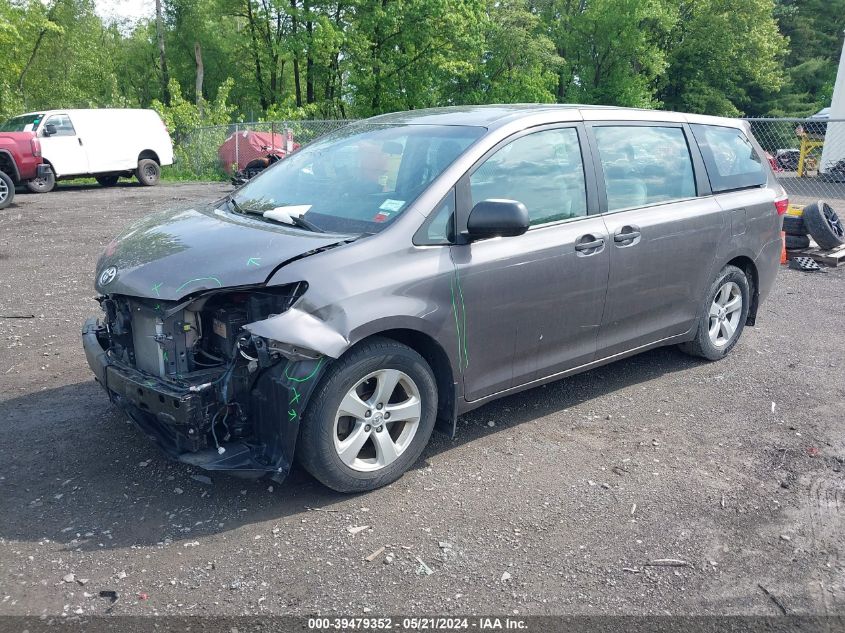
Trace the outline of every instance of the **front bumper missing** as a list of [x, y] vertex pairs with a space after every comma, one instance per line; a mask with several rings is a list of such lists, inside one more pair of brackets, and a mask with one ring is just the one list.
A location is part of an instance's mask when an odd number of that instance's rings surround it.
[[141, 372], [111, 359], [106, 351], [108, 340], [105, 328], [94, 317], [84, 323], [82, 331], [83, 346], [90, 368], [112, 402], [121, 408], [132, 422], [171, 458], [208, 470], [226, 471], [240, 476], [253, 478], [268, 476], [277, 481], [284, 480], [292, 464], [301, 417], [309, 398], [325, 367], [323, 360], [291, 361], [283, 359], [257, 373], [249, 393], [234, 401], [249, 420], [250, 432], [244, 439], [219, 443], [210, 433], [214, 413], [225, 406], [222, 390], [216, 385], [197, 388], [215, 381], [207, 373], [195, 381], [194, 389]]

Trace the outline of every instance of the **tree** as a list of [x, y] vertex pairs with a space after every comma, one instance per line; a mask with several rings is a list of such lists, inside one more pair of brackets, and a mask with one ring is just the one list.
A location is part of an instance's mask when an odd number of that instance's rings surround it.
[[744, 0], [741, 4], [730, 0], [673, 0], [679, 15], [668, 41], [669, 67], [659, 83], [658, 97], [668, 109], [731, 116], [755, 111], [754, 95], [771, 95], [777, 93], [783, 85], [782, 62], [788, 41], [778, 32], [772, 0]]

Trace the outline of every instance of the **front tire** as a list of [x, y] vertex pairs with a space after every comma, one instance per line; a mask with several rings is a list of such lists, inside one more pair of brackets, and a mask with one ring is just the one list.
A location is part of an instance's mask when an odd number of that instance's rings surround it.
[[154, 186], [158, 184], [160, 180], [161, 169], [159, 165], [155, 160], [149, 159], [140, 159], [136, 171], [136, 177], [139, 183], [144, 186]]
[[731, 351], [738, 341], [744, 328], [749, 313], [751, 293], [749, 281], [744, 271], [729, 264], [719, 274], [709, 289], [701, 309], [695, 338], [691, 341], [680, 345], [680, 349], [686, 353], [713, 361], [722, 359]]
[[15, 195], [15, 185], [11, 178], [4, 172], [0, 171], [0, 209], [4, 209], [10, 205], [14, 199]]
[[437, 409], [437, 391], [434, 376], [426, 361], [413, 349], [392, 340], [380, 337], [371, 339], [355, 347], [331, 366], [313, 394], [302, 424], [297, 453], [303, 467], [326, 486], [340, 492], [365, 492], [384, 486], [398, 479], [419, 458], [433, 431]]
[[33, 193], [48, 193], [54, 189], [56, 182], [55, 175], [51, 167], [49, 168], [44, 176], [35, 178], [26, 182], [26, 185], [29, 191]]

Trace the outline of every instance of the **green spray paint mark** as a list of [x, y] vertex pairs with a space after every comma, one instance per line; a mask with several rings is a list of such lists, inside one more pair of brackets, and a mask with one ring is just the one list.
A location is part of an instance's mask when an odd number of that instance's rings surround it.
[[292, 409], [291, 408], [288, 412], [289, 418], [289, 422], [294, 421], [292, 420], [296, 419], [297, 415], [296, 411]]
[[156, 296], [160, 296], [159, 290], [160, 288], [163, 284], [163, 282], [160, 282], [152, 286], [152, 291], [156, 293]]
[[252, 266], [254, 266], [259, 267], [261, 258], [259, 257], [251, 257], [247, 260], [247, 264], [246, 262], [247, 267]]
[[295, 386], [292, 388], [294, 396], [291, 400], [289, 404], [293, 405], [294, 403], [299, 402], [301, 395], [297, 390]]
[[455, 293], [454, 288], [455, 284], [454, 277], [450, 277], [450, 283], [451, 299], [456, 330], [457, 349], [459, 365], [459, 369], [463, 367], [462, 357], [461, 334], [460, 322], [458, 317], [457, 308], [455, 300]]
[[168, 354], [167, 350], [163, 351], [163, 359], [166, 363], [167, 362], [169, 358]]
[[457, 285], [461, 304], [462, 316], [462, 336], [463, 352], [465, 364], [467, 368], [469, 363], [466, 339], [467, 334], [466, 319], [466, 311], [458, 271], [456, 267], [455, 272], [455, 278]]
[[216, 283], [218, 288], [223, 286], [221, 281], [217, 278], [212, 276], [213, 277], [202, 277], [188, 280], [180, 286], [174, 291], [177, 293], [187, 286], [193, 283], [203, 281], [212, 281]]
[[303, 378], [297, 378], [293, 377], [288, 374], [288, 367], [285, 368], [285, 374], [284, 374], [287, 379], [297, 383], [306, 382], [315, 376], [323, 361], [323, 357], [321, 357], [312, 372], [307, 376]]

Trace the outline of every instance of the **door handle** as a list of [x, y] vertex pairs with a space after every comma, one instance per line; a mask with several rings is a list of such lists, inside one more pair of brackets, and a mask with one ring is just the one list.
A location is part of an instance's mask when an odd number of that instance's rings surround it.
[[592, 235], [585, 235], [578, 239], [575, 244], [575, 250], [580, 252], [589, 251], [601, 248], [606, 241], [602, 238], [597, 238]]
[[628, 245], [628, 243], [636, 241], [642, 236], [638, 226], [626, 225], [617, 230], [614, 234], [614, 242], [619, 244]]

